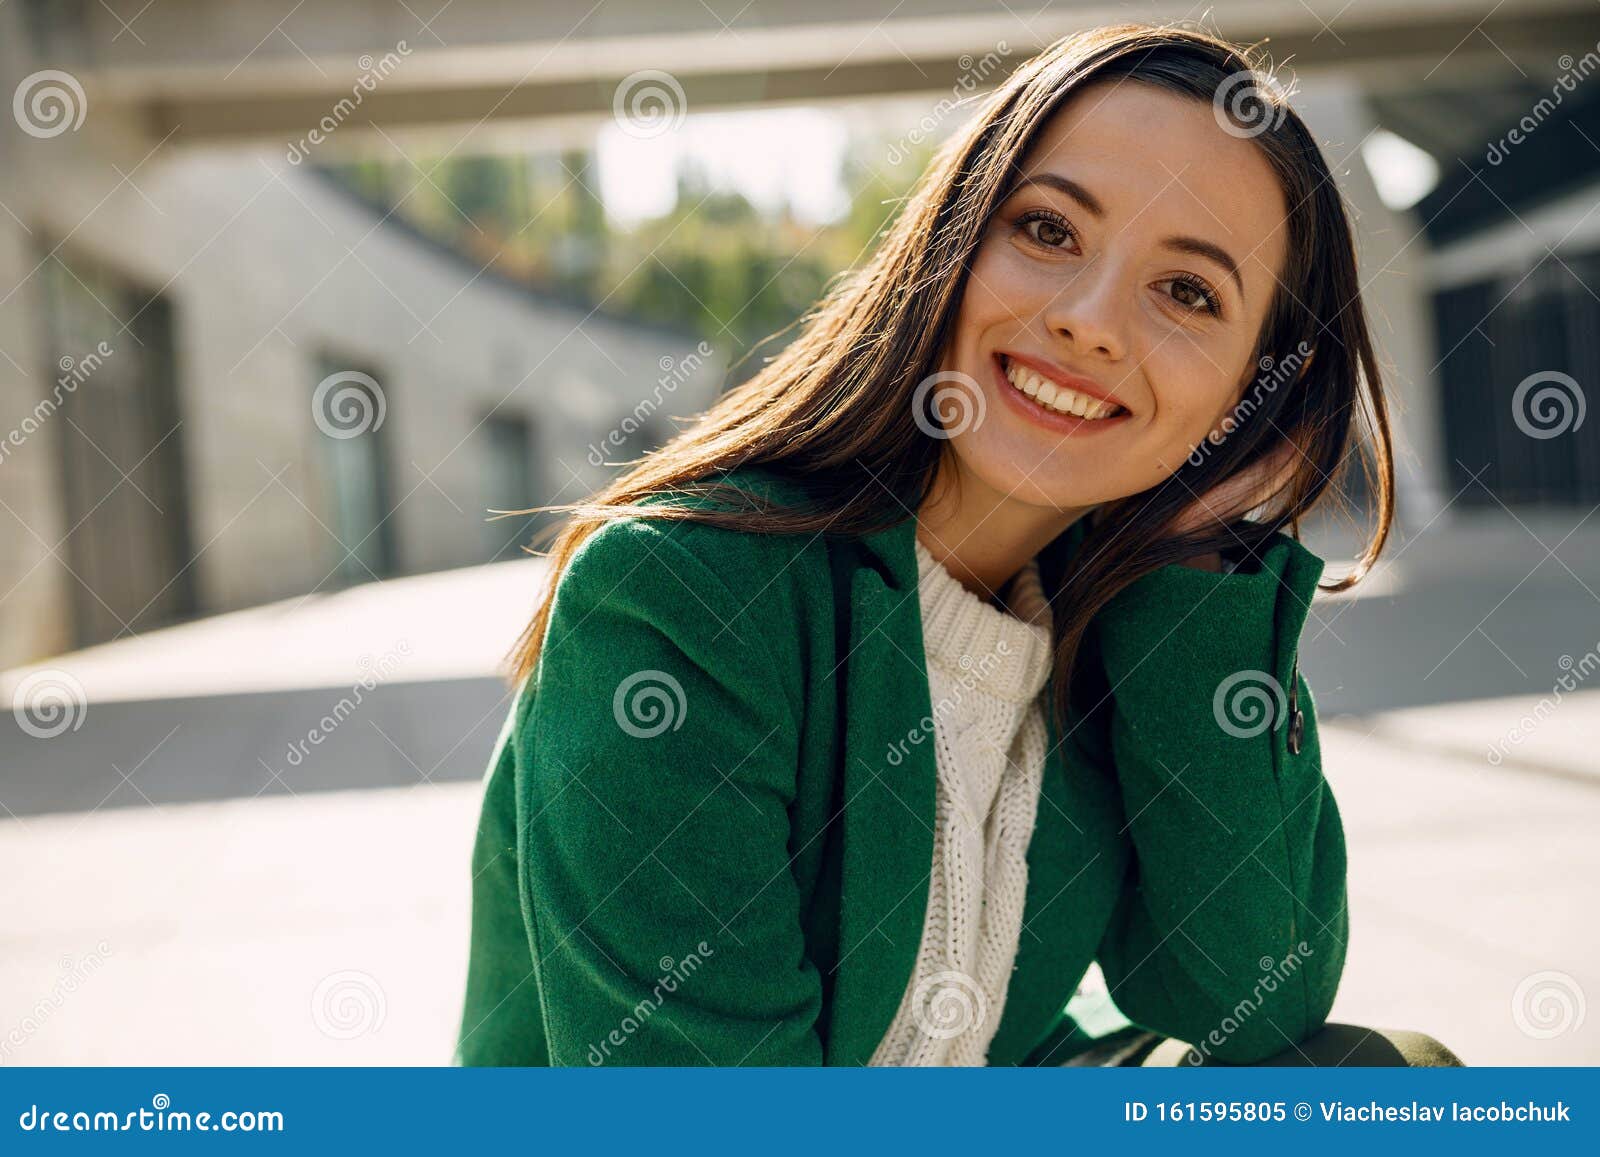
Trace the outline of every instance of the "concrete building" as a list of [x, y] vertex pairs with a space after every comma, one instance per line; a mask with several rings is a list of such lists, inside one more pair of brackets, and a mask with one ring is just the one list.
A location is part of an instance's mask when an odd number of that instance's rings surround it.
[[[728, 25], [708, 7], [456, 0], [431, 14], [400, 4], [258, 6], [246, 0], [167, 0], [129, 15], [90, 0], [0, 6], [0, 78], [15, 100], [0, 143], [0, 667], [170, 620], [353, 581], [497, 557], [507, 537], [505, 523], [483, 526], [484, 508], [571, 499], [605, 473], [592, 460], [634, 458], [717, 391], [722, 361], [684, 337], [538, 299], [422, 242], [318, 180], [295, 155], [327, 160], [385, 135], [443, 131], [459, 148], [519, 147], [534, 126], [546, 140], [586, 141], [639, 77], [661, 84], [676, 112], [800, 103], [849, 108], [886, 100], [947, 101], [972, 60], [1000, 55], [1010, 67], [1062, 34], [1109, 20], [1194, 18], [1186, 5], [1153, 2], [1132, 11], [1072, 2], [1021, 15], [1001, 0], [830, 0], [798, 8], [757, 2]], [[1297, 105], [1323, 142], [1358, 222], [1363, 286], [1397, 410], [1401, 528], [1423, 528], [1465, 504], [1474, 414], [1508, 404], [1516, 358], [1496, 367], [1487, 400], [1464, 408], [1449, 375], [1460, 362], [1459, 325], [1473, 331], [1498, 305], [1448, 294], [1488, 260], [1468, 235], [1522, 228], [1504, 204], [1445, 235], [1430, 224], [1482, 179], [1456, 175], [1461, 159], [1539, 105], [1561, 61], [1588, 60], [1600, 41], [1600, 15], [1588, 0], [1531, 0], [1490, 10], [1468, 0], [1420, 0], [1360, 6], [1312, 0], [1296, 5], [1220, 4], [1205, 22], [1294, 66]], [[1363, 148], [1376, 129], [1392, 128], [1447, 168], [1442, 204], [1397, 212], [1380, 197]], [[1563, 255], [1590, 235], [1580, 190], [1545, 216], [1577, 224], [1557, 241]], [[1501, 462], [1536, 453], [1540, 469], [1583, 448], [1524, 440], [1492, 448]], [[1591, 492], [1584, 484], [1501, 488], [1511, 503], [1565, 501]], [[319, 388], [346, 413], [313, 412]], [[339, 421], [372, 426], [348, 439]]]
[[[610, 473], [601, 463], [635, 458], [671, 432], [670, 416], [702, 409], [721, 384], [723, 356], [690, 336], [536, 297], [387, 220], [278, 148], [255, 144], [193, 149], [151, 136], [128, 109], [97, 105], [72, 129], [84, 97], [65, 79], [35, 76], [16, 7], [0, 13], [3, 91], [44, 95], [0, 131], [0, 597], [0, 668], [172, 621], [355, 582], [506, 557], [525, 536], [528, 519], [490, 520], [487, 511], [575, 500]], [[68, 128], [48, 121], [54, 100]]]

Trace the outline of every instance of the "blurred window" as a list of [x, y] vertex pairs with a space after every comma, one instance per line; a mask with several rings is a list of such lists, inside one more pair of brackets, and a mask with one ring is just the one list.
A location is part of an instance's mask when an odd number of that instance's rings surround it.
[[[395, 522], [387, 452], [388, 406], [392, 400], [374, 369], [326, 354], [319, 361], [318, 386], [338, 376], [337, 385], [312, 407], [324, 414], [337, 407], [326, 422], [336, 435], [319, 428], [331, 518], [329, 524], [340, 543], [334, 547], [336, 576], [342, 583], [357, 583], [392, 576], [398, 568]], [[380, 383], [375, 391], [364, 379]]]
[[481, 429], [484, 446], [485, 488], [484, 510], [480, 512], [485, 521], [487, 558], [494, 560], [519, 557], [538, 521], [536, 516], [494, 517], [489, 511], [522, 509], [537, 504], [533, 455], [533, 427], [528, 418], [518, 415], [495, 414], [486, 418]]

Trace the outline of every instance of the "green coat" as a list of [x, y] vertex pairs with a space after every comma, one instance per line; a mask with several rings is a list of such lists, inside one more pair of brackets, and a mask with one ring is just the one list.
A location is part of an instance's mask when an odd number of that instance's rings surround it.
[[[466, 1064], [864, 1065], [896, 1014], [920, 944], [932, 858], [936, 773], [914, 554], [914, 517], [871, 536], [773, 536], [639, 518], [610, 523], [582, 544], [559, 583], [540, 667], [510, 712], [491, 759], [474, 860], [470, 964], [457, 1060]], [[1100, 687], [1074, 708], [1067, 742], [1050, 722], [1050, 757], [1028, 854], [1029, 880], [1016, 965], [988, 1058], [991, 1065], [1060, 1063], [1109, 1023], [1137, 1025], [1202, 1046], [1222, 1062], [1256, 1061], [1308, 1036], [1326, 1020], [1342, 969], [1347, 929], [1344, 846], [1338, 812], [1322, 774], [1312, 700], [1294, 662], [1322, 561], [1281, 534], [1261, 554], [1259, 570], [1218, 574], [1171, 564], [1137, 581], [1101, 610], [1083, 656]], [[1099, 961], [1114, 1002], [1094, 1023], [1067, 1009], [1090, 962]], [[745, 467], [727, 477], [784, 498], [802, 493], [764, 469]], [[1290, 749], [1291, 679], [1305, 726], [1297, 754]], [[1247, 716], [1250, 687], [1267, 688], [1267, 715]]]

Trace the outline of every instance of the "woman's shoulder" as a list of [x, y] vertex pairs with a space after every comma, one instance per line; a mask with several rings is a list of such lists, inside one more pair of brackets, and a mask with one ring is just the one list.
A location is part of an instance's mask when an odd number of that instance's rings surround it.
[[[737, 526], [719, 525], [693, 518], [629, 515], [610, 520], [587, 536], [569, 560], [557, 584], [556, 605], [632, 604], [655, 620], [703, 620], [719, 631], [736, 619], [780, 640], [800, 630], [828, 591], [830, 569], [821, 535], [771, 533]], [[807, 496], [804, 486], [761, 467], [742, 467], [715, 477], [783, 505], [802, 504]], [[639, 504], [652, 507], [670, 499], [697, 508], [716, 504], [711, 497], [662, 494], [649, 495]]]
[[[582, 570], [602, 579], [631, 577], [652, 560], [669, 563], [673, 557], [689, 557], [735, 588], [752, 579], [771, 579], [773, 567], [787, 564], [806, 549], [812, 536], [769, 533], [746, 526], [717, 524], [692, 517], [629, 515], [612, 519], [586, 537], [567, 566], [569, 571]], [[803, 504], [807, 495], [803, 485], [762, 467], [744, 466], [715, 475], [707, 481], [727, 485], [783, 506]], [[736, 509], [699, 487], [677, 491], [661, 491], [644, 496], [637, 504], [647, 507], [668, 504], [703, 509]], [[646, 582], [656, 573], [646, 569], [639, 579]]]
[[719, 680], [746, 688], [781, 688], [781, 696], [798, 712], [815, 635], [831, 637], [834, 630], [829, 562], [812, 535], [774, 535], [680, 518], [629, 515], [609, 520], [582, 540], [556, 580], [545, 648], [566, 655], [608, 656], [608, 662], [642, 670], [661, 660], [662, 648], [716, 673]]

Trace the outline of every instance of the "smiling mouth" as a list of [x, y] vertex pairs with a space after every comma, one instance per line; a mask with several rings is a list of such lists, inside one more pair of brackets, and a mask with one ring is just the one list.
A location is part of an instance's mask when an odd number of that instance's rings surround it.
[[1057, 413], [1090, 421], [1098, 421], [1122, 416], [1130, 412], [1118, 403], [1104, 401], [1066, 388], [1028, 367], [1017, 364], [1001, 352], [998, 356], [1005, 377], [1013, 387], [1042, 406]]

